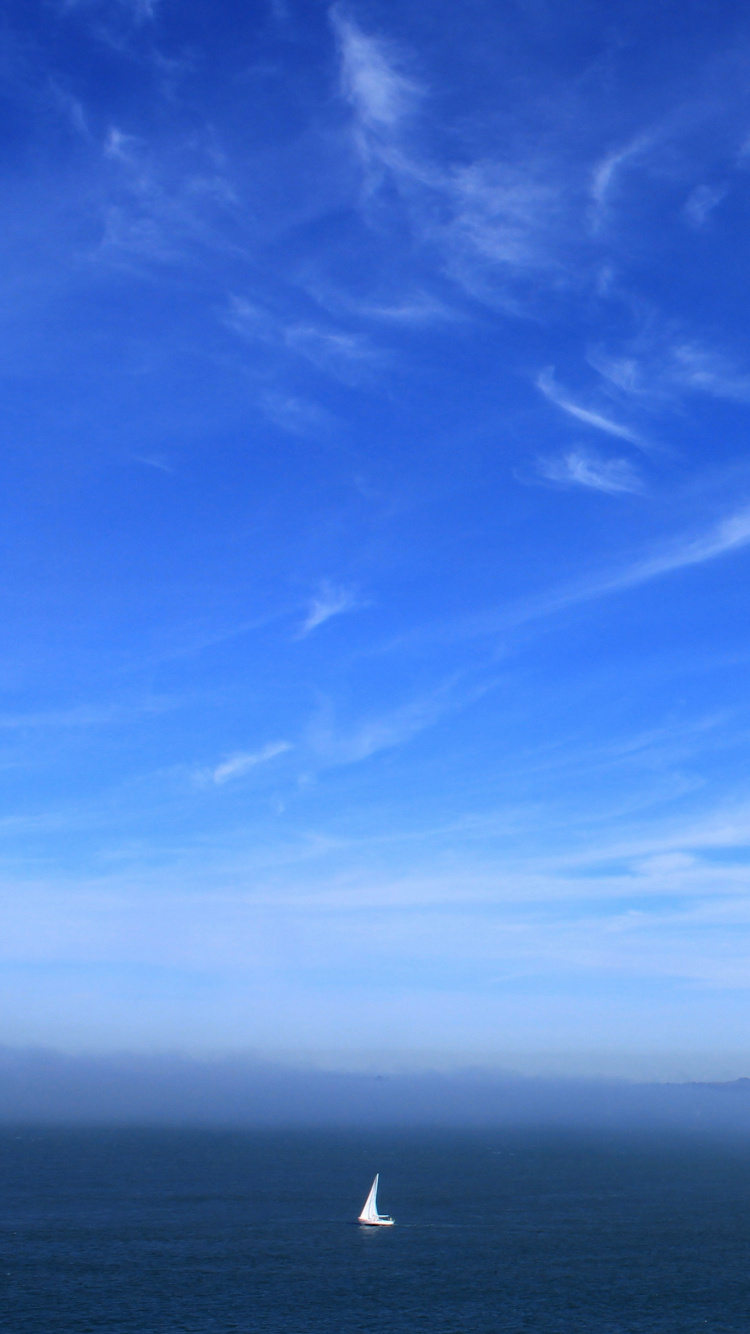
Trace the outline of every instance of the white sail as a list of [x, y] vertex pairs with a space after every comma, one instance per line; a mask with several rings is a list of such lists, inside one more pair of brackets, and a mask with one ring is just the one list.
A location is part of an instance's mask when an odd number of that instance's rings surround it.
[[377, 1226], [392, 1225], [394, 1220], [388, 1216], [380, 1215], [377, 1208], [377, 1194], [379, 1179], [379, 1174], [376, 1174], [366, 1201], [362, 1211], [358, 1218], [361, 1223]]
[[376, 1174], [366, 1201], [362, 1211], [359, 1217], [359, 1221], [364, 1222], [376, 1222], [378, 1218], [377, 1201], [377, 1193], [379, 1178], [379, 1174]]

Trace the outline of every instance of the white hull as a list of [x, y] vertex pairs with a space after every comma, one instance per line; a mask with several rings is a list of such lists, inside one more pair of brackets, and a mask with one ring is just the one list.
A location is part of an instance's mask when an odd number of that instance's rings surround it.
[[383, 1216], [376, 1219], [364, 1219], [360, 1218], [358, 1221], [364, 1226], [376, 1227], [389, 1226], [393, 1226], [395, 1221], [393, 1218]]

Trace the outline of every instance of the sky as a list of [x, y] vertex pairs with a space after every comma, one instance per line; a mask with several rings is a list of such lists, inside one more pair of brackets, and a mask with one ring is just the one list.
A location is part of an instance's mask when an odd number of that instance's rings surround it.
[[750, 452], [750, 78], [750, 17], [740, 4], [468, 0], [464, 3], [279, 0], [8, 0], [2, 23], [2, 354], [0, 762], [0, 1043], [73, 1052], [248, 1053], [362, 1067], [371, 1061], [497, 1064], [529, 1072], [734, 1078], [750, 1072]]

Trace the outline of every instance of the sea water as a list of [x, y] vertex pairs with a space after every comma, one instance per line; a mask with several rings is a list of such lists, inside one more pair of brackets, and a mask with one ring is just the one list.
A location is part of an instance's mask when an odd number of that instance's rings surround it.
[[[750, 1332], [750, 1141], [582, 1132], [283, 1132], [17, 1128], [0, 1131], [0, 1328], [10, 1334], [379, 1334], [527, 1334], [672, 1334]], [[376, 1170], [381, 1174], [379, 1206], [396, 1218], [396, 1228], [363, 1228], [355, 1222]]]

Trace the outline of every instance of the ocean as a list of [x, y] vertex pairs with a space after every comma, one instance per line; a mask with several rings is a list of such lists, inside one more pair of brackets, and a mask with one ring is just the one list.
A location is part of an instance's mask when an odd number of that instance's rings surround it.
[[[15, 1128], [0, 1130], [0, 1329], [11, 1334], [382, 1334], [686, 1334], [747, 1334], [750, 1329], [750, 1140], [716, 1140], [689, 1134], [501, 1130], [496, 1132], [288, 1131]], [[379, 1207], [396, 1218], [395, 1228], [365, 1229], [355, 1223], [376, 1170], [381, 1173]]]

